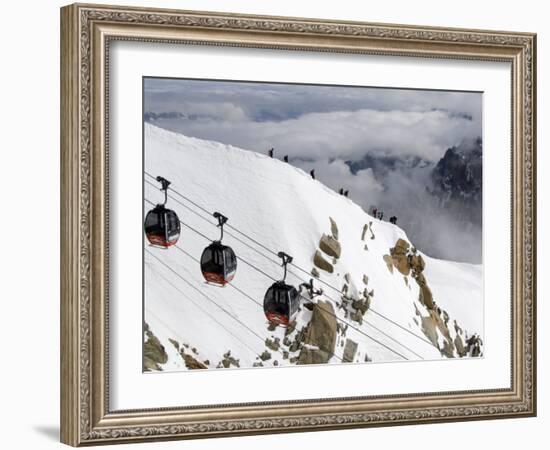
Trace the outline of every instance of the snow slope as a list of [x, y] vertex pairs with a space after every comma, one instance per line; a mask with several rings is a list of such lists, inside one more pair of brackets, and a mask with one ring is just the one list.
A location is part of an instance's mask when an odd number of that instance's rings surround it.
[[[274, 251], [282, 250], [294, 257], [295, 264], [309, 272], [313, 267], [313, 257], [323, 233], [331, 234], [330, 217], [336, 222], [342, 251], [332, 274], [319, 270], [321, 279], [340, 291], [347, 273], [349, 282], [348, 295], [355, 296], [364, 290], [364, 275], [368, 276], [368, 290], [374, 290], [371, 306], [378, 314], [368, 310], [361, 325], [351, 321], [344, 311], [336, 306], [340, 299], [339, 293], [318, 282], [314, 286], [323, 288], [325, 295], [316, 298], [332, 302], [339, 318], [360, 329], [348, 328], [346, 336], [359, 344], [354, 362], [406, 359], [435, 359], [443, 357], [440, 351], [428, 342], [421, 328], [421, 318], [430, 314], [419, 300], [419, 287], [410, 275], [407, 280], [396, 270], [391, 273], [383, 259], [399, 238], [409, 241], [403, 230], [389, 223], [372, 218], [351, 200], [336, 193], [293, 166], [257, 153], [214, 142], [186, 137], [145, 123], [145, 171], [154, 176], [160, 175], [172, 181], [173, 188], [210, 212], [218, 211], [229, 217], [230, 224]], [[218, 366], [229, 349], [241, 368], [260, 363], [258, 356], [267, 350], [264, 340], [276, 337], [283, 341], [286, 332], [282, 327], [270, 332], [261, 306], [264, 293], [273, 281], [242, 261], [248, 262], [276, 280], [283, 276], [277, 257], [227, 227], [223, 242], [231, 246], [241, 260], [232, 284], [249, 296], [244, 295], [232, 286], [221, 288], [204, 283], [197, 260], [208, 241], [183, 225], [178, 247], [189, 253], [194, 260], [176, 248], [160, 249], [145, 244], [144, 255], [145, 296], [144, 319], [167, 352], [168, 362], [159, 365], [162, 370], [187, 370], [174, 342], [187, 354], [211, 368]], [[424, 256], [426, 263], [425, 275], [436, 301], [465, 331], [465, 335], [483, 334], [482, 267], [433, 259]], [[180, 220], [213, 240], [220, 237], [213, 219], [196, 207], [173, 194], [166, 205], [178, 213]], [[145, 212], [164, 198], [156, 183], [146, 175], [144, 203]], [[281, 353], [269, 350], [273, 356], [262, 365], [288, 365], [296, 352], [283, 359]], [[291, 266], [287, 281], [297, 285], [311, 277]], [[297, 331], [309, 321], [312, 312], [302, 307], [297, 320]], [[335, 353], [330, 362], [340, 362], [345, 338], [339, 335]], [[361, 239], [363, 227], [371, 221], [375, 239]], [[450, 336], [455, 339], [456, 329], [449, 325]], [[194, 212], [175, 202], [176, 198], [189, 206]], [[254, 250], [238, 240], [248, 243]]]

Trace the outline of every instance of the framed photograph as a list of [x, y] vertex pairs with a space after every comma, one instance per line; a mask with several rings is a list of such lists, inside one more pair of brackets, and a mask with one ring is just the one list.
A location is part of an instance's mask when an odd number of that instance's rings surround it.
[[61, 389], [61, 441], [69, 445], [85, 445], [531, 416], [536, 415], [535, 280], [536, 275], [535, 146], [536, 35], [528, 33], [458, 29], [76, 4], [61, 9], [62, 168]]

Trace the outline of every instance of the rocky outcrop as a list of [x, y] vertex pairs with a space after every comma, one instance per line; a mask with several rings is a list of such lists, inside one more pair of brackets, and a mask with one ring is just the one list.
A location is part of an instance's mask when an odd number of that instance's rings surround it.
[[425, 267], [425, 262], [422, 256], [422, 255], [416, 253], [414, 249], [413, 248], [413, 253], [410, 257], [409, 261], [411, 269], [416, 272], [419, 273], [424, 271]]
[[330, 216], [329, 218], [331, 229], [331, 234], [329, 235], [323, 233], [319, 242], [318, 248], [315, 252], [313, 259], [314, 266], [311, 272], [313, 276], [317, 278], [319, 277], [319, 273], [316, 268], [323, 270], [329, 273], [334, 273], [334, 265], [336, 265], [341, 255], [341, 246], [338, 240], [338, 227], [335, 221]]
[[344, 350], [343, 355], [342, 362], [346, 363], [350, 363], [354, 361], [357, 352], [358, 344], [352, 340], [348, 338], [345, 342]]
[[332, 237], [336, 240], [338, 240], [339, 236], [338, 227], [336, 223], [332, 217], [329, 217], [330, 222], [331, 226], [331, 231]]
[[280, 342], [280, 338], [276, 337], [273, 339], [266, 339], [265, 342], [266, 347], [275, 352], [279, 351], [280, 346], [281, 344]]
[[146, 340], [143, 346], [143, 371], [160, 371], [163, 369], [159, 366], [168, 362], [168, 356], [164, 347], [150, 329], [147, 323], [145, 323], [145, 332]]
[[336, 258], [340, 258], [341, 254], [341, 247], [339, 242], [334, 237], [323, 234], [320, 240], [319, 245], [319, 249], [329, 256]]
[[442, 310], [437, 306], [427, 280], [424, 274], [426, 263], [421, 254], [404, 239], [398, 239], [394, 247], [390, 248], [390, 255], [384, 255], [384, 261], [391, 273], [395, 267], [404, 277], [407, 285], [409, 275], [414, 279], [419, 288], [419, 302], [426, 307], [428, 315], [423, 317], [417, 308], [416, 313], [421, 319], [421, 328], [424, 334], [443, 355], [450, 358], [457, 356], [461, 357], [469, 354], [467, 345], [462, 338], [462, 330], [455, 322], [454, 326], [457, 334], [453, 340], [449, 328], [449, 316], [447, 312]]
[[370, 239], [374, 241], [375, 237], [373, 230], [373, 223], [371, 220], [368, 224], [364, 224], [362, 231], [361, 238], [362, 241], [365, 241], [367, 236], [367, 232], [371, 231], [370, 232]]
[[329, 273], [333, 273], [334, 272], [334, 268], [332, 264], [324, 258], [320, 251], [318, 249], [315, 253], [314, 257], [313, 262], [316, 267]]
[[181, 355], [184, 361], [187, 368], [191, 370], [202, 369], [206, 369], [208, 368], [206, 364], [198, 360], [193, 356], [189, 354], [182, 352]]
[[431, 290], [428, 285], [425, 276], [421, 273], [417, 273], [413, 273], [413, 277], [419, 286], [420, 287], [419, 294], [419, 301], [427, 308], [431, 310], [435, 309], [435, 303], [433, 299], [433, 295]]
[[408, 256], [408, 253], [410, 245], [409, 243], [402, 239], [398, 239], [394, 247], [390, 249], [390, 254], [392, 258], [392, 262], [395, 268], [403, 275], [408, 276], [410, 273], [410, 268]]
[[240, 367], [240, 361], [232, 356], [230, 350], [229, 350], [223, 355], [223, 359], [219, 362], [217, 368], [230, 368], [231, 366], [236, 367]]
[[266, 361], [271, 359], [272, 358], [272, 354], [268, 351], [267, 350], [263, 352], [259, 357], [262, 361]]
[[337, 322], [331, 302], [321, 301], [314, 305], [312, 316], [305, 332], [303, 343], [297, 363], [300, 364], [316, 364], [327, 363], [334, 353], [336, 343], [337, 331]]
[[383, 258], [384, 262], [385, 262], [387, 267], [391, 274], [392, 273], [393, 275], [393, 271], [394, 267], [392, 257], [389, 255], [384, 255]]

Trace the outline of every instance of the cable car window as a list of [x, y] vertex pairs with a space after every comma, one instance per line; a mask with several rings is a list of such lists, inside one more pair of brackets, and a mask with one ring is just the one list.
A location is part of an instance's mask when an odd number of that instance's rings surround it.
[[169, 215], [169, 229], [175, 231], [179, 231], [179, 221], [177, 218], [175, 213], [171, 211]]
[[235, 256], [233, 252], [230, 248], [226, 248], [224, 251], [225, 260], [225, 264], [228, 270], [228, 271], [232, 271], [235, 268], [236, 264], [236, 260]]
[[152, 212], [149, 212], [146, 217], [145, 225], [146, 231], [148, 231], [157, 226], [158, 222], [158, 218], [156, 213]]
[[214, 261], [217, 266], [223, 266], [223, 253], [220, 249], [216, 249], [214, 252]]
[[205, 264], [211, 261], [212, 259], [212, 249], [210, 248], [206, 248], [203, 253], [201, 261], [202, 264]]

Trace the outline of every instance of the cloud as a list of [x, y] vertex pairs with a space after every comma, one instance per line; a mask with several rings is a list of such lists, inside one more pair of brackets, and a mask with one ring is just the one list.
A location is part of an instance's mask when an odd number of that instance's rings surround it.
[[[473, 92], [460, 92], [405, 89], [378, 88], [355, 86], [337, 86], [218, 81], [202, 80], [185, 80], [145, 78], [144, 89], [146, 110], [152, 112], [163, 112], [171, 111], [192, 114], [204, 108], [212, 111], [212, 118], [217, 117], [216, 106], [231, 104], [240, 109], [249, 122], [277, 122], [297, 118], [310, 113], [323, 113], [339, 111], [352, 112], [362, 110], [416, 112], [443, 111], [450, 117], [457, 115], [468, 117], [480, 127], [481, 121], [481, 94]], [[243, 117], [236, 117], [237, 122]]]
[[[349, 167], [344, 160], [332, 160], [324, 159], [322, 160], [316, 160], [313, 165], [311, 162], [302, 160], [292, 161], [292, 164], [308, 172], [314, 167], [316, 176], [320, 180], [326, 185], [338, 192], [341, 187], [345, 190], [349, 190], [352, 196], [355, 195], [364, 200], [370, 199], [371, 202], [377, 200], [384, 190], [383, 186], [375, 177], [371, 168], [358, 171], [354, 176], [351, 172]], [[366, 202], [363, 206], [367, 207]]]
[[[162, 119], [155, 123], [162, 127], [195, 137], [218, 141], [255, 151], [263, 152], [273, 146], [280, 155], [287, 154], [292, 158], [315, 160], [336, 158], [347, 159], [358, 159], [367, 153], [390, 155], [414, 155], [430, 161], [437, 161], [446, 149], [466, 139], [473, 139], [479, 136], [479, 129], [476, 123], [464, 117], [456, 115], [450, 116], [446, 112], [438, 110], [423, 112], [393, 110], [389, 111], [372, 110], [342, 111], [306, 113], [298, 117], [275, 122], [271, 121], [256, 122], [246, 119], [239, 109], [224, 108], [225, 104], [221, 104], [215, 114], [224, 115], [225, 119], [201, 118], [197, 120], [190, 120], [183, 118]], [[196, 113], [204, 113], [206, 108], [195, 108]], [[230, 115], [235, 120], [226, 120]]]

